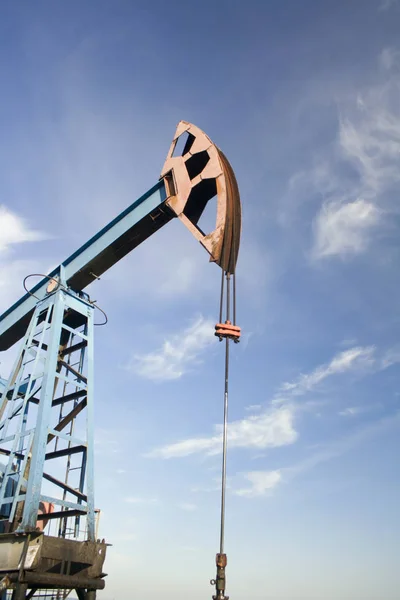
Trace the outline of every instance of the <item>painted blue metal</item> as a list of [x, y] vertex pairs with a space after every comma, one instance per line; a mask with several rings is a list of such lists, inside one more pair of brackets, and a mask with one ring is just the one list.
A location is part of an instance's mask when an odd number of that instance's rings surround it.
[[[44, 502], [54, 504], [56, 514], [62, 513], [58, 528], [60, 536], [78, 539], [82, 531], [80, 518], [84, 519], [85, 540], [95, 541], [93, 438], [93, 335], [94, 305], [74, 292], [61, 287], [38, 302], [11, 375], [3, 390], [0, 409], [0, 453], [9, 457], [2, 476], [0, 487], [0, 530], [13, 529], [19, 532], [34, 531], [38, 525], [40, 505]], [[78, 397], [62, 401], [72, 394]], [[70, 510], [75, 511], [71, 517], [67, 516]], [[72, 455], [76, 461], [72, 467]]]
[[[87, 337], [88, 335], [87, 345], [87, 355], [88, 367], [87, 369], [88, 379], [91, 383], [87, 389], [87, 436], [88, 440], [94, 440], [94, 349], [94, 329], [93, 318], [88, 320]], [[95, 540], [94, 485], [94, 443], [88, 444], [86, 453], [82, 460], [86, 460], [85, 469], [82, 469], [81, 474], [87, 478], [87, 503], [88, 517], [87, 521], [88, 525], [88, 538]], [[81, 479], [82, 490], [84, 481]]]
[[[23, 336], [22, 344], [9, 381], [0, 380], [0, 453], [9, 458], [0, 476], [0, 531], [28, 532], [35, 530], [40, 523], [39, 509], [45, 502], [55, 506], [55, 516], [58, 520], [58, 536], [79, 538], [84, 530], [85, 539], [95, 541], [93, 384], [94, 374], [94, 306], [83, 289], [145, 239], [174, 217], [165, 204], [166, 197], [165, 184], [161, 181], [73, 254], [0, 317], [0, 350], [5, 349]], [[55, 277], [61, 284], [55, 291], [47, 292], [49, 277]]]
[[[147, 192], [100, 231], [48, 275], [52, 277], [61, 277], [74, 291], [81, 291], [114, 264], [150, 235], [173, 218], [172, 213], [165, 207], [166, 193], [164, 181], [160, 181]], [[31, 289], [31, 294], [26, 294], [9, 309], [0, 316], [0, 351], [5, 350], [23, 337], [27, 328], [29, 319], [36, 305], [38, 299], [44, 299], [49, 279], [42, 280]], [[160, 214], [162, 210], [162, 218], [157, 218]]]
[[[55, 382], [57, 363], [57, 357], [65, 303], [63, 291], [59, 291], [52, 298], [53, 302], [49, 303], [48, 314], [52, 312], [51, 319], [50, 333], [44, 374], [42, 380], [39, 408], [36, 420], [31, 462], [21, 527], [21, 531], [31, 531], [35, 529], [37, 521], [41, 490], [48, 433]], [[42, 309], [40, 302], [35, 313], [37, 319]]]

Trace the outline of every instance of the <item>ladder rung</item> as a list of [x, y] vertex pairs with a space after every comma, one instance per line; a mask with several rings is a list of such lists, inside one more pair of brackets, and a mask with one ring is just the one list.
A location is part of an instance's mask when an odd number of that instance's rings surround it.
[[62, 418], [53, 430], [51, 430], [47, 437], [47, 443], [50, 443], [58, 434], [60, 437], [64, 437], [61, 433], [66, 426], [77, 417], [86, 406], [87, 402], [86, 398], [85, 398], [78, 403], [80, 404], [75, 405], [73, 409], [66, 415]]
[[[60, 359], [58, 361], [65, 369], [71, 373], [80, 380], [87, 384], [87, 377], [80, 373], [65, 361]], [[70, 383], [72, 384], [75, 382], [71, 381]]]
[[[12, 452], [11, 451], [6, 449], [0, 448], [0, 454], [3, 454], [9, 457]], [[24, 459], [24, 455], [20, 453], [16, 452], [12, 454], [14, 455], [13, 456], [18, 459]]]
[[86, 450], [86, 446], [80, 445], [55, 451], [47, 453], [45, 456], [45, 460], [48, 460], [57, 458], [70, 455], [79, 453], [80, 452], [85, 452]]
[[85, 390], [80, 390], [66, 395], [60, 398], [53, 400], [52, 405], [54, 407], [69, 401], [77, 399], [87, 395], [87, 391]]
[[79, 516], [85, 515], [88, 513], [84, 510], [83, 510], [71, 509], [73, 510], [65, 511], [59, 511], [51, 513], [41, 514], [37, 516], [37, 520], [57, 519], [59, 518]]
[[87, 346], [87, 341], [82, 341], [63, 350], [61, 354], [64, 356], [65, 356], [74, 352], [78, 350], [82, 349]]
[[43, 473], [43, 478], [47, 480], [51, 483], [60, 487], [66, 491], [67, 492], [86, 502], [87, 500], [87, 495], [84, 494], [78, 490], [75, 489], [70, 486], [64, 482], [47, 473]]

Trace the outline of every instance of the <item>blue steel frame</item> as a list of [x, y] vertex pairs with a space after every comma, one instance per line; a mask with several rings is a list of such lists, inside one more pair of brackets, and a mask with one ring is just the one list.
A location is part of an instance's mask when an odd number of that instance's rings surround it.
[[[166, 206], [167, 195], [164, 180], [160, 181], [131, 205], [36, 285], [0, 317], [0, 350], [6, 349], [23, 337], [20, 353], [8, 382], [0, 381], [0, 453], [9, 457], [0, 485], [0, 531], [32, 531], [45, 519], [38, 514], [43, 502], [59, 507], [53, 514], [59, 518], [58, 535], [66, 536], [70, 531], [76, 540], [81, 530], [80, 519], [85, 518], [87, 539], [94, 540], [95, 532], [94, 509], [93, 421], [93, 305], [84, 297], [82, 290], [126, 254], [169, 221], [175, 216]], [[66, 335], [69, 331], [69, 347], [74, 346], [73, 339], [81, 335], [78, 351], [80, 368], [85, 369], [85, 376], [66, 366], [63, 360], [61, 338]], [[84, 316], [85, 335], [68, 326], [70, 312]], [[75, 423], [84, 411], [87, 418], [84, 439], [77, 439], [74, 430]], [[44, 471], [47, 464], [57, 462], [58, 458], [67, 462], [53, 475]], [[49, 295], [46, 290], [50, 278], [56, 279], [63, 285]], [[72, 487], [69, 482], [75, 470], [80, 470], [80, 480]], [[72, 411], [64, 415], [64, 410], [71, 398], [75, 398]], [[51, 486], [63, 494], [45, 493], [44, 485]], [[56, 390], [61, 384], [64, 388], [64, 396], [55, 398]], [[74, 387], [75, 393], [65, 393], [65, 386]], [[78, 468], [73, 461], [78, 455], [82, 458]], [[54, 415], [55, 407], [61, 407], [58, 416]], [[71, 519], [75, 519], [73, 526], [69, 526]], [[65, 435], [65, 426], [71, 428]], [[65, 471], [60, 480], [61, 468]], [[51, 443], [55, 448], [49, 451]]]
[[[164, 181], [161, 180], [76, 251], [59, 266], [50, 273], [49, 277], [62, 277], [66, 283], [76, 291], [81, 291], [126, 254], [157, 230], [172, 219], [174, 215], [164, 207], [167, 196]], [[0, 316], [0, 351], [8, 348], [24, 336], [29, 321], [20, 327], [17, 332], [10, 333], [20, 320], [25, 318], [34, 310], [37, 300], [45, 297], [48, 279], [44, 278], [38, 283], [24, 296]], [[123, 239], [124, 249], [120, 256], [116, 256], [114, 245]], [[95, 265], [97, 272], [91, 274], [92, 265]], [[125, 239], [131, 231], [131, 239]]]
[[[55, 518], [59, 520], [58, 534], [79, 539], [82, 528], [81, 519], [86, 519], [84, 525], [85, 539], [95, 542], [93, 427], [93, 319], [94, 307], [83, 294], [77, 294], [62, 286], [38, 302], [11, 375], [3, 391], [0, 412], [0, 453], [9, 457], [0, 487], [0, 520], [4, 531], [30, 532], [36, 529], [39, 524]], [[39, 514], [44, 502], [59, 509], [51, 513]], [[73, 475], [79, 475], [73, 484], [71, 479]]]

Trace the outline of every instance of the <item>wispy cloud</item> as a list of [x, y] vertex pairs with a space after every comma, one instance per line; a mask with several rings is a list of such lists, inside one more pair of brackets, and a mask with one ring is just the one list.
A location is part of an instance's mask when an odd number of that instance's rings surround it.
[[251, 487], [237, 489], [234, 493], [239, 496], [249, 497], [263, 496], [274, 488], [280, 483], [282, 477], [279, 469], [274, 471], [253, 471], [245, 474], [245, 478], [251, 483]]
[[[349, 373], [356, 373], [360, 374], [371, 373], [381, 370], [400, 360], [400, 356], [394, 349], [385, 353], [383, 359], [376, 355], [376, 350], [374, 346], [357, 346], [337, 353], [329, 362], [318, 366], [308, 373], [302, 374], [293, 381], [283, 383], [272, 399], [269, 407], [259, 414], [254, 414], [248, 417], [231, 422], [228, 429], [228, 440], [230, 448], [265, 449], [293, 444], [298, 438], [298, 433], [295, 427], [296, 412], [301, 409], [293, 400], [313, 391], [328, 378]], [[222, 425], [215, 425], [213, 434], [208, 436], [187, 438], [177, 442], [156, 448], [147, 454], [147, 457], [167, 459], [184, 457], [196, 454], [214, 455], [220, 453], [222, 446]], [[253, 406], [253, 410], [259, 410], [259, 405]]]
[[45, 234], [31, 229], [23, 219], [12, 212], [8, 208], [3, 205], [0, 205], [0, 254], [5, 253], [13, 245], [28, 242], [42, 241], [48, 237]]
[[342, 410], [338, 412], [338, 415], [344, 417], [353, 417], [373, 411], [383, 407], [380, 403], [375, 403], [373, 404], [366, 404], [354, 406], [347, 407]]
[[24, 277], [36, 269], [36, 262], [28, 259], [21, 260], [14, 258], [13, 253], [17, 245], [29, 242], [36, 242], [44, 240], [48, 238], [47, 234], [31, 229], [23, 219], [11, 211], [3, 205], [0, 205], [0, 312], [9, 307], [11, 303], [17, 299], [18, 295], [23, 292], [22, 281]]
[[29, 274], [36, 271], [36, 262], [28, 260], [16, 260], [10, 257], [5, 258], [0, 256], [0, 314], [5, 310], [9, 308], [12, 303], [16, 301], [24, 292], [22, 285], [23, 279]]
[[398, 81], [396, 84], [388, 82], [384, 87], [370, 90], [367, 94], [357, 96], [357, 104], [353, 108], [353, 115], [341, 118], [339, 132], [339, 143], [343, 158], [348, 160], [356, 170], [359, 176], [360, 194], [369, 200], [379, 202], [379, 196], [400, 181], [400, 175], [398, 167], [400, 146], [400, 117], [395, 103], [399, 100]]
[[[297, 438], [297, 433], [294, 427], [294, 411], [290, 406], [283, 408], [275, 408], [267, 411], [262, 414], [235, 421], [229, 424], [228, 439], [230, 448], [255, 448], [262, 449], [282, 446], [294, 443]], [[212, 455], [219, 453], [222, 449], [222, 425], [216, 425], [214, 435], [206, 437], [190, 438], [155, 449], [147, 456], [167, 459], [187, 456], [197, 453]]]
[[315, 240], [313, 252], [314, 257], [319, 258], [331, 256], [340, 256], [344, 258], [352, 254], [358, 254], [365, 250], [369, 242], [369, 233], [380, 222], [380, 212], [374, 204], [363, 199], [358, 199], [351, 202], [344, 202], [336, 200], [325, 202], [322, 207], [314, 222]]
[[[292, 466], [274, 470], [266, 471], [252, 471], [244, 474], [244, 476], [252, 485], [247, 488], [238, 488], [233, 492], [237, 495], [247, 498], [266, 496], [269, 494], [281, 484], [290, 482], [294, 478], [311, 470], [319, 465], [343, 455], [362, 443], [371, 438], [393, 428], [398, 428], [400, 424], [400, 413], [395, 413], [359, 429], [347, 436], [333, 442], [320, 447], [318, 451], [303, 460]], [[239, 472], [238, 477], [243, 477], [243, 474]]]
[[214, 325], [212, 321], [200, 316], [188, 327], [183, 331], [177, 334], [172, 335], [169, 339], [165, 340], [161, 348], [155, 351], [140, 355], [135, 355], [128, 368], [137, 374], [145, 378], [157, 381], [173, 380], [181, 377], [193, 366], [200, 363], [201, 356], [206, 349], [212, 344], [215, 339], [213, 335], [214, 331]]
[[328, 378], [337, 375], [356, 370], [360, 371], [372, 368], [375, 361], [374, 356], [375, 346], [357, 346], [338, 353], [334, 356], [330, 362], [319, 366], [309, 373], [300, 375], [297, 379], [292, 382], [285, 382], [272, 402], [279, 403], [297, 396], [301, 396], [315, 389], [321, 383]]
[[[396, 78], [392, 78], [384, 84], [374, 87], [357, 96], [352, 106], [342, 108], [336, 149], [340, 162], [331, 161], [331, 180], [335, 182], [334, 194], [326, 199], [316, 219], [314, 255], [320, 258], [337, 255], [343, 257], [364, 252], [371, 243], [371, 237], [377, 225], [381, 224], [386, 212], [397, 209], [389, 193], [400, 180], [399, 162], [400, 142], [399, 83]], [[393, 49], [386, 49], [381, 56], [381, 63], [388, 69], [393, 67], [397, 51]], [[350, 181], [344, 176], [342, 167], [352, 167], [357, 178]]]
[[397, 199], [395, 192], [400, 180], [399, 158], [400, 154], [400, 74], [397, 67], [400, 55], [398, 48], [383, 48], [379, 58], [381, 72], [376, 75], [380, 82], [365, 87], [351, 96], [347, 93], [338, 98], [338, 124], [333, 143], [319, 149], [319, 158], [310, 168], [294, 174], [289, 181], [286, 200], [291, 208], [283, 209], [282, 223], [289, 223], [291, 211], [302, 205], [301, 199], [314, 202], [322, 200], [313, 220], [313, 238], [311, 246], [310, 257], [315, 261], [337, 258], [348, 259], [366, 252], [390, 227], [389, 215], [399, 211]]

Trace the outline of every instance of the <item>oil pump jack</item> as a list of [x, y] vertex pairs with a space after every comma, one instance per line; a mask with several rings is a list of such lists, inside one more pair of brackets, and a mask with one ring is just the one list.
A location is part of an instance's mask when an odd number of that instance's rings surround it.
[[[225, 568], [224, 539], [229, 343], [240, 341], [240, 328], [236, 326], [235, 271], [241, 232], [241, 208], [239, 192], [234, 173], [226, 157], [199, 128], [182, 120], [178, 125], [158, 182], [150, 189], [48, 275], [28, 275], [24, 282], [26, 294], [0, 317], [0, 351], [4, 351], [20, 341], [20, 347], [9, 380], [0, 380], [0, 454], [5, 458], [0, 487], [0, 593], [15, 600], [37, 597], [64, 598], [74, 589], [80, 600], [94, 600], [97, 591], [105, 587], [103, 568], [108, 544], [98, 538], [94, 497], [94, 433], [93, 418], [94, 396], [94, 327], [108, 320], [85, 289], [121, 259], [174, 218], [178, 218], [208, 252], [211, 261], [220, 266], [222, 278], [219, 321], [214, 334], [226, 343], [224, 422], [222, 441], [221, 524], [219, 552], [216, 556], [216, 578], [211, 581], [215, 588], [214, 599], [225, 600]], [[202, 232], [198, 223], [208, 202], [216, 196], [216, 226], [210, 234]], [[31, 277], [41, 278], [32, 288], [28, 283]]]

